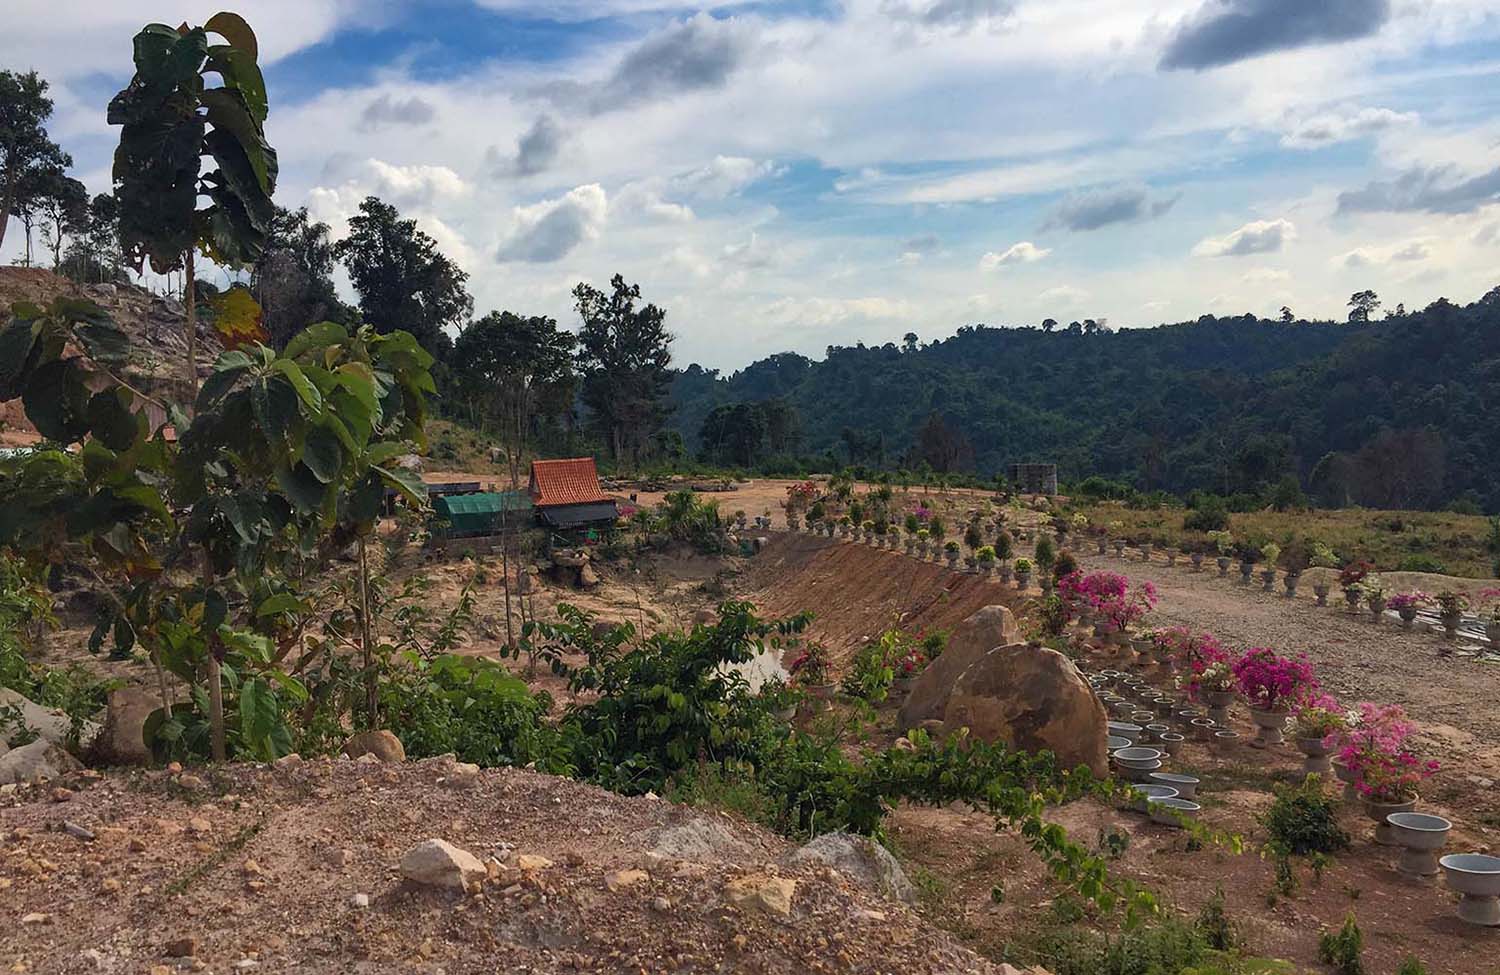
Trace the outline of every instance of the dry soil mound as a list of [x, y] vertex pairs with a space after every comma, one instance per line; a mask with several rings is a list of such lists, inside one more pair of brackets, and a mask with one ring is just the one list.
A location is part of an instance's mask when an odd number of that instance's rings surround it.
[[[783, 865], [794, 844], [736, 820], [649, 797], [630, 800], [577, 782], [520, 770], [477, 771], [443, 759], [397, 765], [343, 759], [225, 768], [197, 773], [77, 774], [71, 789], [0, 796], [0, 968], [34, 972], [170, 972], [180, 970], [291, 972], [856, 972], [945, 973], [998, 971], [893, 901], [822, 864]], [[429, 838], [441, 838], [485, 861], [489, 878], [463, 892], [413, 885], [398, 872], [403, 852]]]

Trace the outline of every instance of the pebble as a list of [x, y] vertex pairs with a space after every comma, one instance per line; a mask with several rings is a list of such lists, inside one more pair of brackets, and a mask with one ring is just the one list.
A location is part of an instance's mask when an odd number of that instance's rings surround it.
[[186, 958], [196, 955], [198, 948], [198, 943], [196, 938], [189, 936], [169, 941], [164, 948], [165, 956], [175, 958]]
[[56, 803], [66, 802], [72, 799], [75, 794], [73, 790], [62, 787], [57, 787], [51, 790], [51, 800]]
[[64, 821], [62, 825], [63, 831], [70, 835], [82, 840], [89, 841], [93, 841], [96, 837], [94, 832], [81, 825], [68, 821]]
[[28, 913], [21, 918], [22, 925], [36, 925], [47, 924], [51, 922], [51, 915], [43, 913]]
[[201, 817], [193, 817], [189, 819], [187, 824], [189, 831], [196, 833], [206, 833], [212, 831], [212, 825], [208, 820]]
[[186, 773], [178, 776], [177, 781], [178, 785], [185, 789], [196, 791], [200, 791], [207, 788], [207, 784], [204, 779], [196, 775], [190, 773]]
[[365, 893], [356, 893], [350, 897], [350, 906], [361, 909], [370, 907], [370, 896]]

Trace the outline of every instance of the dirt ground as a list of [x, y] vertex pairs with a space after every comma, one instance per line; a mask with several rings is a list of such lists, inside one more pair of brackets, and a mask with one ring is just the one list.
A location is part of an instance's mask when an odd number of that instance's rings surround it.
[[[9, 972], [173, 974], [179, 972], [378, 973], [735, 972], [913, 973], [994, 972], [994, 968], [901, 905], [820, 865], [787, 866], [782, 860], [796, 845], [737, 820], [651, 798], [626, 798], [575, 782], [517, 769], [467, 770], [443, 758], [399, 765], [325, 759], [268, 766], [227, 766], [198, 774], [161, 771], [75, 778], [49, 800], [0, 796], [0, 962]], [[487, 877], [466, 891], [419, 886], [403, 879], [398, 866], [405, 851], [427, 838], [441, 838], [487, 862]], [[779, 878], [793, 884], [785, 915], [754, 902], [731, 904], [729, 883], [741, 878]]]

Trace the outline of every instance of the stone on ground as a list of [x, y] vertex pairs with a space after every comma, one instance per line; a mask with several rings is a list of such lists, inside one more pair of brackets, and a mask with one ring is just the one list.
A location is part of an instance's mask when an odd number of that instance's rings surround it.
[[992, 742], [998, 741], [1028, 752], [1051, 750], [1064, 768], [1085, 765], [1100, 777], [1108, 773], [1106, 752], [1107, 714], [1072, 662], [1056, 650], [1020, 643], [991, 650], [968, 668], [953, 686], [944, 719], [948, 734], [966, 726], [975, 738]]
[[144, 739], [144, 727], [150, 715], [161, 707], [160, 696], [148, 688], [128, 686], [112, 690], [107, 697], [106, 714], [102, 728], [92, 744], [92, 760], [105, 765], [149, 765], [153, 757]]
[[[20, 719], [26, 727], [37, 733], [39, 740], [61, 745], [67, 742], [72, 721], [61, 711], [37, 704], [11, 688], [0, 687], [0, 708], [19, 707]], [[100, 725], [91, 721], [85, 721], [80, 724], [79, 747], [87, 747], [99, 733]], [[16, 730], [8, 727], [0, 730], [6, 732], [5, 737], [9, 737]]]
[[342, 753], [354, 759], [367, 755], [374, 756], [378, 761], [392, 763], [405, 761], [405, 752], [401, 742], [391, 731], [382, 729], [357, 733], [344, 743]]
[[59, 777], [68, 772], [82, 768], [81, 763], [61, 746], [43, 738], [0, 755], [0, 785], [14, 784], [33, 784]]
[[912, 902], [916, 891], [900, 864], [884, 847], [867, 837], [836, 832], [821, 835], [789, 854], [786, 859], [788, 865], [794, 866], [810, 863], [821, 863], [833, 868], [863, 887], [901, 901]]
[[410, 849], [401, 857], [400, 868], [403, 878], [418, 884], [462, 890], [470, 884], [482, 881], [487, 876], [485, 866], [472, 854], [443, 840], [434, 838], [423, 841]]
[[903, 732], [922, 725], [923, 721], [943, 719], [947, 709], [949, 695], [958, 678], [975, 662], [994, 648], [1015, 644], [1023, 639], [1014, 613], [1004, 606], [992, 605], [982, 608], [966, 619], [951, 633], [946, 649], [917, 678], [898, 715], [898, 727]]
[[789, 916], [797, 882], [792, 879], [756, 874], [732, 879], [725, 886], [725, 895], [729, 902], [742, 911], [757, 911], [783, 917]]

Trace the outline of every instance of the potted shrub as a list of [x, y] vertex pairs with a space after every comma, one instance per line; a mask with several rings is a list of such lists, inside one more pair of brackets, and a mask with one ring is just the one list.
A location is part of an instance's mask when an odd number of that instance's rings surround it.
[[1139, 544], [1139, 550], [1141, 554], [1141, 562], [1150, 562], [1153, 549], [1153, 541], [1149, 537], [1142, 540]]
[[1216, 563], [1219, 570], [1219, 578], [1227, 577], [1228, 569], [1231, 563], [1231, 555], [1235, 548], [1234, 538], [1229, 531], [1208, 531], [1207, 536], [1214, 546], [1216, 551]]
[[1313, 693], [1318, 688], [1311, 666], [1304, 656], [1293, 658], [1282, 657], [1269, 648], [1260, 647], [1247, 650], [1232, 666], [1233, 673], [1250, 706], [1251, 716], [1258, 729], [1257, 737], [1250, 743], [1255, 747], [1266, 747], [1281, 743], [1291, 703], [1304, 695]]
[[1420, 608], [1433, 605], [1433, 597], [1426, 593], [1419, 590], [1397, 592], [1389, 598], [1386, 605], [1397, 612], [1405, 629], [1412, 629]]
[[1459, 625], [1462, 621], [1463, 614], [1469, 607], [1469, 601], [1465, 595], [1450, 590], [1444, 590], [1435, 597], [1447, 639], [1452, 640], [1456, 639]]
[[798, 706], [804, 696], [802, 692], [787, 683], [779, 677], [771, 677], [762, 684], [759, 694], [760, 699], [773, 714], [782, 721], [790, 721], [795, 718]]
[[1276, 563], [1281, 553], [1281, 547], [1273, 542], [1261, 547], [1260, 554], [1264, 561], [1265, 567], [1260, 573], [1264, 591], [1273, 593], [1276, 576]]
[[1032, 559], [1038, 573], [1045, 576], [1049, 574], [1056, 561], [1056, 554], [1052, 539], [1042, 535], [1035, 544]]
[[1490, 611], [1485, 622], [1486, 639], [1490, 642], [1492, 649], [1500, 649], [1500, 588], [1487, 588], [1480, 591], [1480, 597], [1490, 602]]
[[930, 662], [921, 645], [910, 645], [894, 659], [892, 687], [893, 696], [905, 697]]
[[1351, 612], [1356, 613], [1363, 598], [1363, 583], [1373, 567], [1369, 562], [1360, 561], [1348, 564], [1339, 573], [1339, 583], [1343, 591], [1347, 606]]
[[1362, 590], [1366, 605], [1372, 616], [1375, 623], [1379, 625], [1387, 604], [1387, 591], [1379, 576], [1371, 575], [1362, 584]]
[[873, 544], [875, 537], [875, 521], [867, 519], [862, 522], [861, 528], [863, 541], [868, 544]]
[[944, 544], [944, 554], [949, 570], [956, 570], [960, 556], [961, 549], [958, 541], [951, 540]]
[[748, 521], [747, 513], [743, 510], [736, 510], [733, 516], [737, 528], [742, 531], [746, 529]]
[[1282, 554], [1281, 565], [1284, 571], [1283, 584], [1287, 598], [1294, 598], [1301, 577], [1310, 562], [1306, 544], [1298, 540], [1290, 544]]
[[838, 524], [838, 533], [840, 538], [847, 538], [851, 532], [852, 520], [848, 514], [840, 517]]
[[984, 545], [984, 537], [977, 521], [971, 521], [964, 532], [963, 541], [966, 548], [971, 552], [975, 551], [979, 548]]
[[1205, 556], [1203, 551], [1195, 543], [1189, 551], [1189, 560], [1195, 572], [1201, 571], [1203, 561]]
[[924, 528], [917, 531], [917, 547], [919, 559], [925, 561], [927, 557], [930, 545], [930, 535], [929, 530]]
[[1029, 586], [1029, 580], [1033, 570], [1033, 566], [1031, 561], [1023, 557], [1015, 560], [1014, 567], [1017, 584], [1017, 588], [1023, 591], [1027, 590]]
[[1124, 557], [1123, 553], [1126, 546], [1127, 542], [1124, 538], [1115, 538], [1112, 543], [1115, 551], [1116, 557], [1122, 558]]
[[905, 553], [909, 556], [913, 556], [916, 551], [918, 540], [916, 533], [910, 531], [905, 535], [904, 542], [904, 547]]
[[817, 704], [818, 709], [828, 709], [835, 687], [831, 677], [829, 651], [825, 645], [816, 641], [809, 641], [805, 646], [801, 655], [792, 662], [788, 669], [797, 683]]
[[994, 546], [985, 545], [980, 547], [976, 553], [976, 558], [981, 574], [988, 576], [993, 570], [997, 556]]
[[1304, 756], [1303, 774], [1326, 774], [1332, 768], [1333, 736], [1347, 727], [1347, 718], [1335, 698], [1325, 694], [1315, 693], [1301, 699], [1294, 711], [1291, 726], [1293, 741]]
[[1096, 538], [1097, 552], [1098, 556], [1103, 556], [1107, 554], [1108, 542], [1107, 536], [1101, 532]]
[[1260, 557], [1260, 551], [1254, 544], [1246, 543], [1239, 547], [1238, 553], [1239, 561], [1240, 583], [1247, 586], [1254, 571], [1254, 567]]
[[1357, 716], [1344, 731], [1335, 734], [1340, 764], [1348, 770], [1366, 815], [1376, 823], [1375, 843], [1394, 846], [1397, 840], [1385, 818], [1391, 813], [1412, 811], [1417, 801], [1419, 784], [1438, 770], [1438, 762], [1422, 760], [1410, 746], [1414, 728], [1399, 705], [1379, 706], [1363, 701], [1359, 706]]

